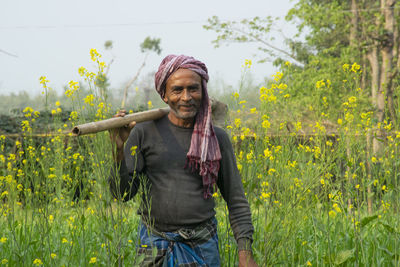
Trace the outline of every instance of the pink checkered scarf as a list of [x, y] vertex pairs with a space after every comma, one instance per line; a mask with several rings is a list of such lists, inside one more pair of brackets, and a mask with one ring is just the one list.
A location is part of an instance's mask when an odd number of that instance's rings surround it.
[[209, 78], [205, 64], [191, 57], [182, 55], [169, 55], [163, 59], [155, 76], [155, 86], [157, 91], [163, 99], [165, 93], [167, 80], [175, 71], [181, 68], [191, 70], [198, 74], [202, 79], [202, 101], [200, 109], [196, 116], [194, 127], [192, 135], [190, 148], [187, 154], [187, 163], [185, 167], [189, 166], [193, 170], [198, 170], [202, 177], [204, 193], [204, 198], [206, 199], [211, 197], [214, 190], [216, 190], [216, 183], [220, 166], [221, 154], [217, 138], [214, 131], [211, 116], [211, 107], [207, 91], [207, 82]]

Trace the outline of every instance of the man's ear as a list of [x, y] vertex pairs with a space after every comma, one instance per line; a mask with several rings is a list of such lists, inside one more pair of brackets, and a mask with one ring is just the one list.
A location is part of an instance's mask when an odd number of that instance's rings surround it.
[[168, 99], [165, 95], [163, 98], [163, 100], [167, 105], [168, 103]]

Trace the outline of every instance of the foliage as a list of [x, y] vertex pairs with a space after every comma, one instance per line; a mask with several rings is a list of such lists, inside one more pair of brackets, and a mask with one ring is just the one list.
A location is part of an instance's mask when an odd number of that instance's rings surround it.
[[348, 33], [350, 29], [349, 20], [349, 13], [342, 10], [350, 10], [349, 1], [322, 1], [307, 0], [303, 1], [298, 1], [294, 7], [289, 11], [286, 17], [287, 21], [299, 21], [298, 27], [299, 33], [307, 30], [306, 43], [312, 47], [314, 51], [321, 52], [325, 50], [329, 50], [329, 55], [337, 57], [340, 57], [340, 49], [343, 48], [348, 47], [349, 43]]
[[141, 51], [142, 53], [147, 52], [153, 51], [157, 53], [159, 55], [161, 52], [160, 44], [161, 40], [160, 38], [156, 38], [146, 37], [144, 41], [140, 44]]
[[[221, 22], [217, 16], [208, 19], [208, 25], [202, 26], [207, 30], [213, 30], [218, 34], [217, 39], [213, 41], [215, 47], [220, 47], [221, 43], [238, 42], [242, 43], [251, 42], [256, 42], [261, 45], [257, 49], [263, 52], [274, 58], [279, 55], [294, 60], [298, 60], [295, 55], [271, 44], [274, 39], [275, 38], [268, 36], [277, 18], [273, 18], [270, 16], [264, 18], [256, 17], [252, 19], [244, 19], [239, 22], [231, 21]], [[264, 62], [268, 60], [268, 58], [263, 58], [258, 62]]]
[[105, 49], [107, 50], [111, 50], [113, 47], [113, 42], [111, 40], [107, 40], [104, 45]]
[[[273, 39], [270, 35], [275, 20], [271, 17], [263, 18], [256, 17], [252, 19], [239, 22], [221, 22], [217, 17], [213, 17], [208, 20], [208, 25], [204, 26], [207, 29], [216, 31], [218, 36], [214, 43], [218, 46], [223, 42], [239, 41], [242, 42], [256, 42], [260, 44], [259, 50], [275, 58], [274, 62], [285, 74], [283, 81], [291, 85], [287, 93], [297, 101], [289, 101], [288, 105], [287, 114], [281, 114], [293, 117], [303, 117], [308, 120], [312, 120], [315, 118], [308, 118], [310, 107], [321, 111], [323, 105], [329, 106], [331, 112], [325, 113], [326, 119], [335, 119], [329, 116], [335, 116], [343, 100], [351, 96], [342, 81], [345, 80], [341, 67], [344, 65], [354, 61], [349, 55], [349, 51], [345, 49], [345, 45], [337, 38], [334, 43], [326, 39], [326, 45], [314, 43], [313, 40], [307, 39], [307, 43], [305, 44], [295, 39], [286, 38], [286, 42], [288, 46], [287, 50], [278, 49], [269, 43]], [[327, 18], [323, 19], [323, 13], [314, 16], [314, 13], [306, 13], [311, 15], [315, 25], [315, 31], [322, 34], [327, 32], [324, 27], [328, 29], [331, 24], [330, 20], [337, 21], [344, 21], [339, 18]], [[291, 10], [288, 15], [288, 19], [294, 20], [295, 16], [299, 17], [303, 13], [309, 12], [309, 7], [301, 1], [297, 4], [302, 6]], [[305, 24], [300, 24], [299, 29], [304, 30]], [[300, 17], [306, 21], [309, 17]], [[331, 3], [334, 9], [335, 4]], [[319, 36], [318, 40], [323, 39]], [[344, 79], [340, 79], [341, 75]]]

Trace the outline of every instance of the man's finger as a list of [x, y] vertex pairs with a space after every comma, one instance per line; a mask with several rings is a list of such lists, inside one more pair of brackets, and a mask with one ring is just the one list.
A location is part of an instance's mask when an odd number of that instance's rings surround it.
[[130, 123], [129, 124], [128, 126], [131, 130], [136, 124], [136, 122], [134, 121]]
[[114, 117], [124, 117], [126, 114], [126, 110], [120, 110], [114, 115], [112, 116]]

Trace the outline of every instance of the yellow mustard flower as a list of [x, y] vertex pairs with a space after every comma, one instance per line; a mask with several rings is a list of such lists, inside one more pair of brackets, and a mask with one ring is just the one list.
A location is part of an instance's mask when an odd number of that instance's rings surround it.
[[43, 263], [41, 259], [36, 258], [33, 262], [34, 265], [39, 266], [43, 265]]
[[136, 155], [137, 146], [132, 146], [131, 149], [131, 155], [134, 156]]

